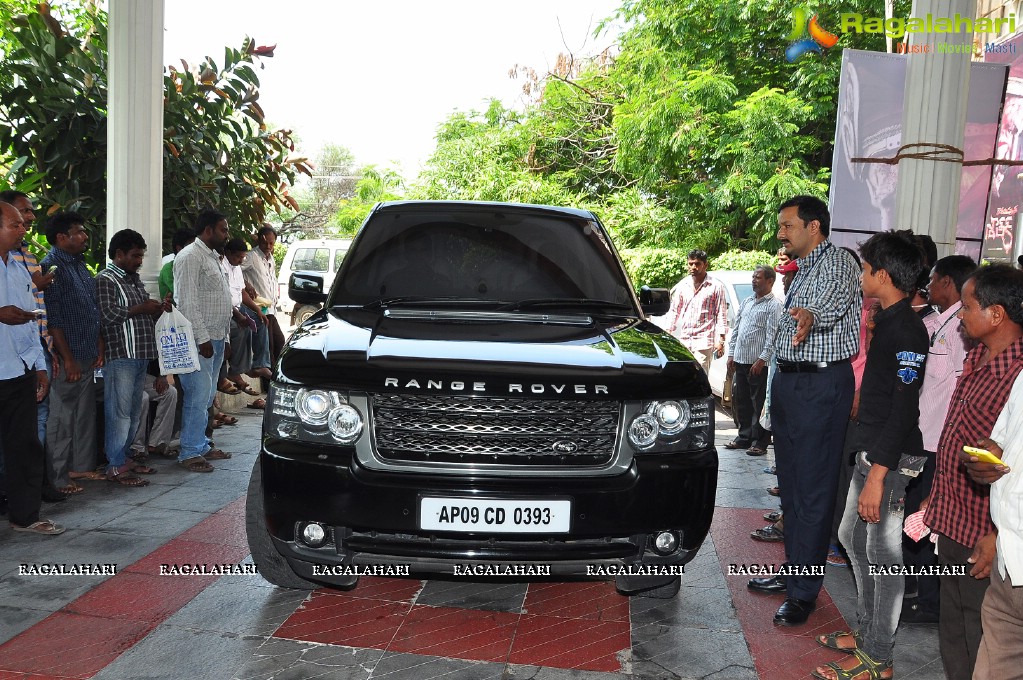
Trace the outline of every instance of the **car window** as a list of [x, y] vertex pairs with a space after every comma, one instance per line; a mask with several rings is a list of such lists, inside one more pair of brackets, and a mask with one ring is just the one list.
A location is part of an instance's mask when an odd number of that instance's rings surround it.
[[740, 304], [747, 298], [753, 295], [753, 289], [751, 284], [734, 284], [734, 287], [737, 299]]
[[325, 248], [300, 248], [296, 249], [292, 264], [292, 270], [299, 270], [325, 272], [327, 271], [330, 255], [330, 249]]
[[334, 304], [361, 304], [392, 296], [454, 297], [515, 302], [528, 299], [565, 298], [602, 300], [632, 305], [628, 284], [600, 227], [584, 219], [498, 211], [461, 211], [448, 215], [436, 211], [410, 212], [380, 216], [366, 225], [345, 261], [342, 286], [336, 287]]
[[339, 269], [347, 251], [346, 249], [339, 249], [335, 251], [332, 269], [332, 271], [336, 273]]

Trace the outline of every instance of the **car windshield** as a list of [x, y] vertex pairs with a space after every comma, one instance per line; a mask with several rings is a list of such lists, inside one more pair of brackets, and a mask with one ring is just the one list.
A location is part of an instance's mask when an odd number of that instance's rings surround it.
[[451, 304], [486, 301], [512, 309], [523, 301], [548, 300], [564, 308], [588, 306], [590, 301], [606, 301], [610, 310], [620, 313], [623, 305], [634, 311], [633, 296], [602, 229], [593, 220], [495, 208], [427, 210], [411, 208], [404, 212], [390, 211], [376, 214], [367, 224], [346, 257], [340, 277], [332, 293], [331, 305], [359, 305], [436, 300]]

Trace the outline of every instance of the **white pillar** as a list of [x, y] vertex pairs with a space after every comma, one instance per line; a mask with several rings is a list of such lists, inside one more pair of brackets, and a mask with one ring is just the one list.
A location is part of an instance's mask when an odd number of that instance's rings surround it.
[[[937, 53], [939, 44], [972, 46], [973, 32], [960, 32], [911, 34], [911, 44], [930, 45], [930, 54], [908, 54], [902, 129], [902, 143], [947, 144], [963, 150], [968, 98], [971, 59], [969, 51], [963, 54]], [[931, 235], [937, 245], [939, 258], [954, 253], [962, 168], [959, 163], [904, 158], [899, 164], [896, 221], [898, 228], [910, 228], [916, 233]], [[927, 16], [955, 18], [956, 14], [974, 20], [977, 0], [914, 0], [911, 16], [923, 18]], [[910, 152], [932, 149], [928, 146], [905, 151]]]
[[107, 124], [107, 244], [114, 232], [129, 227], [141, 233], [149, 248], [140, 274], [151, 294], [156, 294], [162, 247], [162, 230], [163, 42], [164, 0], [109, 0], [109, 23], [108, 112]]

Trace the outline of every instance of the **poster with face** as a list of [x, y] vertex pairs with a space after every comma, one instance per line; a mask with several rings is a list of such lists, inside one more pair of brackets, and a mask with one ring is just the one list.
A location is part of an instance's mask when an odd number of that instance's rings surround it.
[[1023, 52], [1023, 35], [1017, 35], [1005, 43], [1009, 50], [985, 53], [985, 62], [992, 64], [1007, 64], [1009, 68], [1008, 84], [994, 154], [995, 158], [1003, 160], [1021, 160], [1019, 165], [994, 165], [990, 187], [983, 238], [983, 258], [993, 260], [1014, 260], [1023, 250], [1020, 240], [1021, 219], [1021, 205], [1023, 201]]
[[[838, 245], [855, 248], [872, 234], [880, 231], [908, 227], [896, 224], [896, 199], [898, 184], [898, 165], [860, 162], [853, 158], [893, 158], [902, 144], [902, 120], [907, 60], [922, 55], [901, 55], [845, 49], [843, 55], [830, 199], [832, 222], [832, 240]], [[974, 63], [972, 67], [964, 145], [965, 159], [989, 159], [994, 151], [999, 109], [1005, 87], [1006, 69], [1002, 66]], [[976, 258], [980, 257], [991, 166], [965, 166], [962, 175], [955, 251]]]

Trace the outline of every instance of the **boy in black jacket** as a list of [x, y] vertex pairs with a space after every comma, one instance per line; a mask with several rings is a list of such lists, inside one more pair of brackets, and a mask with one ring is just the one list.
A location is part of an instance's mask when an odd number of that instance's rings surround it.
[[878, 298], [882, 307], [874, 317], [874, 335], [868, 351], [861, 389], [860, 406], [856, 420], [850, 420], [845, 447], [856, 451], [856, 465], [839, 534], [840, 540], [847, 550], [856, 581], [858, 631], [818, 636], [818, 644], [852, 654], [848, 659], [818, 667], [812, 675], [828, 680], [862, 677], [891, 679], [894, 641], [903, 598], [902, 544], [905, 486], [922, 468], [924, 460], [921, 434], [918, 426], [919, 393], [929, 341], [925, 326], [908, 302], [923, 266], [921, 251], [904, 235], [888, 232], [876, 234], [861, 245], [862, 267], [861, 283], [864, 296]]

